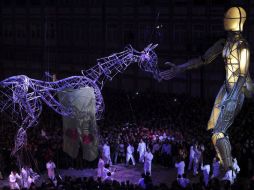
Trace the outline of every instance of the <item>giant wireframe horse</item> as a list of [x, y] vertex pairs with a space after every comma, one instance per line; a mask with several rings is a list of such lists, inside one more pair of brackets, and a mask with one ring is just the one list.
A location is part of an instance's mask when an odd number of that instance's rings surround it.
[[108, 57], [101, 58], [97, 60], [97, 64], [88, 70], [83, 70], [81, 76], [73, 76], [56, 81], [50, 82], [32, 79], [24, 75], [12, 76], [0, 82], [0, 112], [6, 112], [11, 117], [11, 121], [15, 123], [19, 128], [16, 137], [14, 150], [11, 152], [14, 154], [25, 145], [27, 140], [26, 133], [27, 129], [37, 125], [39, 117], [42, 111], [42, 103], [44, 103], [60, 115], [68, 117], [77, 117], [83, 114], [81, 113], [77, 113], [73, 107], [69, 106], [67, 107], [63, 105], [57, 96], [61, 92], [63, 92], [67, 89], [78, 89], [84, 87], [93, 87], [96, 101], [96, 119], [101, 119], [104, 109], [104, 103], [101, 91], [106, 81], [111, 80], [119, 73], [121, 73], [126, 70], [129, 65], [133, 63], [138, 63], [139, 68], [147, 72], [152, 73], [155, 79], [160, 80], [159, 72], [157, 66], [157, 56], [153, 49], [158, 45], [149, 44], [144, 50], [140, 52], [132, 48], [132, 46], [127, 46], [123, 52], [113, 54]]

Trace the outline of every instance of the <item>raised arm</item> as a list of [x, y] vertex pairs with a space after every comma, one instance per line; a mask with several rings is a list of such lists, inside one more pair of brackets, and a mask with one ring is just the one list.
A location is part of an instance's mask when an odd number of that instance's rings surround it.
[[197, 68], [202, 65], [208, 64], [212, 62], [222, 51], [225, 43], [225, 39], [220, 39], [211, 47], [206, 51], [204, 55], [200, 56], [197, 58], [191, 59], [186, 62], [186, 63], [176, 66], [175, 64], [168, 62], [164, 63], [169, 65], [172, 67], [168, 70], [164, 71], [160, 73], [161, 77], [165, 80], [169, 80], [177, 76], [178, 74], [190, 69]]

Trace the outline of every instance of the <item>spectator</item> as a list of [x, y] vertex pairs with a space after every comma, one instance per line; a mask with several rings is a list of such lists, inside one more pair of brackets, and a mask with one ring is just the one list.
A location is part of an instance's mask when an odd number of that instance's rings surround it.
[[147, 150], [144, 155], [144, 172], [147, 176], [149, 172], [150, 176], [151, 175], [152, 165], [153, 155], [150, 150], [150, 148], [147, 148]]
[[13, 172], [12, 170], [9, 176], [9, 179], [10, 189], [20, 189], [18, 182], [18, 180], [21, 180], [22, 179], [20, 175], [14, 170]]
[[162, 152], [163, 165], [165, 166], [169, 166], [171, 161], [172, 149], [171, 144], [167, 141], [169, 140], [167, 140], [163, 143], [161, 152]]
[[142, 140], [144, 139], [141, 139], [139, 144], [138, 147], [137, 151], [139, 154], [139, 162], [145, 163], [144, 162], [144, 158], [146, 151], [146, 145], [144, 141]]
[[211, 178], [218, 178], [220, 175], [220, 162], [218, 157], [215, 157], [213, 160], [213, 173]]
[[189, 161], [188, 170], [190, 171], [192, 169], [193, 165], [194, 157], [195, 153], [193, 145], [190, 146], [189, 157]]
[[190, 184], [190, 180], [187, 178], [185, 173], [181, 176], [182, 175], [178, 175], [177, 180], [178, 184], [183, 188], [185, 188]]
[[175, 163], [175, 167], [177, 168], [177, 174], [178, 176], [182, 176], [184, 174], [185, 170], [185, 164], [184, 160], [180, 159], [179, 161]]
[[203, 162], [201, 165], [201, 169], [203, 172], [203, 178], [205, 186], [207, 187], [208, 185], [210, 174], [210, 164], [208, 163], [204, 163], [204, 164], [203, 166]]
[[104, 162], [107, 164], [113, 165], [112, 164], [110, 153], [110, 147], [107, 141], [103, 146], [103, 154]]
[[129, 142], [128, 145], [126, 153], [126, 165], [128, 166], [129, 165], [129, 161], [131, 160], [133, 165], [135, 166], [135, 160], [133, 156], [134, 150], [134, 148]]
[[55, 170], [56, 166], [54, 162], [50, 159], [48, 163], [47, 162], [46, 166], [48, 173], [48, 178], [52, 180], [52, 181], [55, 180]]

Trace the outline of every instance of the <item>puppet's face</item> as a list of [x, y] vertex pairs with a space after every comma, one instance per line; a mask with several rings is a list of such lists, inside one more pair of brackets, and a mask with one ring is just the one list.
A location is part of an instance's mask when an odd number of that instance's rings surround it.
[[225, 13], [224, 20], [224, 29], [227, 31], [241, 31], [243, 30], [243, 26], [246, 19], [246, 14], [245, 10], [241, 7], [232, 7]]

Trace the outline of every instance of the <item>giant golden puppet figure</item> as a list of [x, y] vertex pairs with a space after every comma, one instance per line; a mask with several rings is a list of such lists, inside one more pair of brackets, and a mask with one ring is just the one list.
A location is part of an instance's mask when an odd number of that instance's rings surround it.
[[199, 66], [209, 64], [221, 53], [225, 63], [226, 78], [216, 98], [207, 128], [212, 131], [212, 142], [214, 145], [218, 156], [226, 171], [230, 169], [232, 165], [231, 146], [226, 131], [232, 124], [236, 115], [240, 110], [242, 106], [244, 98], [252, 89], [252, 83], [248, 73], [249, 63], [249, 49], [248, 44], [242, 36], [243, 26], [246, 19], [246, 11], [241, 7], [232, 7], [225, 13], [224, 22], [224, 28], [228, 34], [226, 40], [222, 39], [216, 42], [212, 47], [207, 50], [203, 56], [190, 60], [186, 63], [181, 65], [175, 65], [171, 63], [167, 63], [171, 65], [171, 69], [161, 72], [161, 75], [164, 80], [168, 80], [174, 77], [179, 73]]

